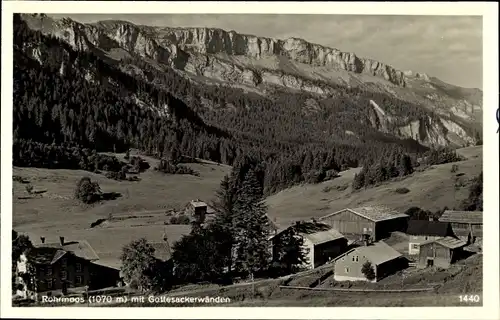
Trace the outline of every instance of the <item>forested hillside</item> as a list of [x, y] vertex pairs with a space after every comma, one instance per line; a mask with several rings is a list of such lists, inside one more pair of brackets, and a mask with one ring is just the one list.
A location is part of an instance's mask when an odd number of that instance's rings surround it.
[[[185, 155], [233, 165], [245, 156], [261, 163], [265, 173], [263, 180], [266, 194], [303, 181], [320, 181], [349, 166], [358, 166], [366, 161], [406, 153], [417, 154], [427, 149], [412, 140], [403, 140], [381, 132], [367, 124], [370, 118], [369, 97], [374, 94], [352, 89], [339, 88], [339, 95], [322, 101], [310, 114], [304, 115], [302, 105], [308, 101], [308, 94], [278, 92], [270, 98], [249, 94], [240, 94], [239, 89], [196, 84], [180, 77], [174, 72], [154, 72], [144, 65], [144, 71], [150, 74], [149, 81], [122, 72], [120, 67], [103, 58], [99, 53], [76, 51], [63, 41], [30, 29], [20, 17], [16, 15], [14, 25], [14, 166], [47, 166], [54, 159], [62, 159], [83, 149], [88, 149], [85, 154], [106, 151], [122, 151], [133, 146], [157, 157], [167, 157], [174, 149]], [[421, 117], [419, 109], [387, 97], [381, 97], [392, 106], [391, 112], [402, 113], [409, 119]], [[80, 161], [59, 161], [55, 163], [64, 168], [86, 168], [87, 158], [77, 157]], [[209, 100], [214, 108], [208, 109], [200, 104]], [[347, 129], [357, 131], [357, 135], [346, 133]]]

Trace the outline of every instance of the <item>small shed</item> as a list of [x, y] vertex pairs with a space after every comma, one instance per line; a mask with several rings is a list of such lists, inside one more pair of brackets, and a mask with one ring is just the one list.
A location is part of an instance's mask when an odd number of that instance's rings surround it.
[[328, 224], [346, 236], [354, 236], [357, 238], [368, 235], [375, 241], [389, 237], [391, 232], [398, 231], [402, 232], [406, 231], [409, 216], [385, 206], [372, 206], [368, 207], [360, 207], [351, 209], [349, 208], [338, 211], [325, 216], [318, 220]]
[[380, 242], [370, 244], [352, 249], [341, 255], [334, 260], [335, 265], [334, 278], [337, 281], [369, 281], [362, 271], [363, 265], [369, 261], [375, 274], [375, 278], [370, 282], [376, 282], [389, 275], [407, 267], [407, 262], [400, 253], [381, 240]]
[[482, 211], [464, 211], [446, 210], [439, 219], [439, 221], [446, 222], [450, 223], [452, 229], [455, 235], [461, 239], [468, 243], [466, 244], [475, 243], [477, 239], [482, 239], [483, 221], [483, 215]]
[[408, 228], [406, 233], [409, 235], [409, 239], [408, 252], [411, 255], [418, 255], [419, 251], [419, 247], [421, 243], [426, 242], [432, 240], [436, 240], [448, 236], [453, 236], [453, 232], [449, 223], [445, 222], [424, 220], [410, 220], [408, 223]]
[[451, 264], [458, 260], [462, 257], [463, 249], [467, 244], [465, 241], [451, 237], [445, 237], [435, 240], [431, 240], [420, 244], [420, 249], [417, 264], [417, 268], [436, 267], [445, 268], [449, 268]]
[[204, 202], [198, 199], [190, 201], [186, 208], [185, 212], [187, 215], [195, 218], [202, 223], [205, 221], [206, 216], [208, 209], [208, 205]]

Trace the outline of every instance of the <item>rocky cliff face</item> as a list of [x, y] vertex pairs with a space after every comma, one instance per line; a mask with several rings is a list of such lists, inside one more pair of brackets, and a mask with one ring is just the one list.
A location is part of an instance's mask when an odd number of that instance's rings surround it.
[[[139, 26], [123, 21], [105, 21], [92, 24], [82, 24], [69, 19], [55, 20], [37, 15], [22, 15], [30, 27], [60, 38], [77, 50], [88, 51], [116, 60], [129, 56], [140, 57], [146, 61], [165, 67], [172, 68], [186, 77], [194, 76], [250, 88], [275, 86], [288, 89], [304, 91], [322, 96], [335, 96], [337, 85], [362, 87], [366, 90], [383, 91], [400, 99], [410, 101], [442, 116], [440, 121], [423, 120], [410, 122], [391, 133], [404, 137], [412, 138], [426, 145], [473, 144], [475, 139], [459, 124], [451, 120], [454, 115], [472, 123], [481, 120], [482, 99], [477, 99], [478, 95], [444, 83], [427, 75], [409, 71], [400, 71], [386, 64], [332, 48], [310, 43], [302, 39], [292, 38], [283, 40], [239, 34], [234, 31], [204, 28], [167, 28]], [[371, 124], [385, 132], [390, 131], [386, 122], [391, 121], [389, 116], [378, 114], [378, 119]], [[40, 61], [38, 49], [32, 47], [33, 55]]]

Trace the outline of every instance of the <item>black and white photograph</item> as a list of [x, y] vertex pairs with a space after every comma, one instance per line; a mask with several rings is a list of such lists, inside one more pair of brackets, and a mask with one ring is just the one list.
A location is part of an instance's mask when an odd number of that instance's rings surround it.
[[[9, 305], [9, 314], [44, 307], [42, 311], [61, 308], [132, 307], [191, 309], [186, 307], [218, 307], [219, 317], [229, 317], [221, 307], [385, 307], [459, 307], [455, 320], [470, 314], [482, 319], [497, 319], [499, 306], [486, 302], [498, 297], [498, 4], [478, 3], [478, 8], [495, 12], [494, 23], [486, 24], [483, 14], [430, 13], [336, 13], [332, 2], [324, 12], [309, 13], [306, 1], [301, 12], [223, 13], [173, 12], [165, 2], [156, 10], [118, 13], [133, 2], [87, 3], [88, 11], [75, 12], [70, 2], [34, 6], [9, 5], [5, 16], [13, 29], [7, 41], [2, 34], [2, 82], [8, 79], [11, 91], [2, 91], [2, 305]], [[110, 317], [131, 317], [126, 309]], [[492, 45], [485, 39], [487, 25]], [[9, 47], [9, 61], [4, 55], [4, 47]], [[244, 314], [234, 312], [231, 317], [249, 317]], [[228, 8], [222, 1], [213, 6]]]

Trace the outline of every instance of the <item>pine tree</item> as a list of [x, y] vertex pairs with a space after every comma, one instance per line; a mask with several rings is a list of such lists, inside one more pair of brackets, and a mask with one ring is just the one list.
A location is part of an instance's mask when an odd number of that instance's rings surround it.
[[227, 239], [230, 244], [227, 252], [221, 253], [226, 256], [228, 261], [228, 266], [227, 266], [229, 273], [231, 272], [232, 262], [232, 250], [234, 239], [234, 203], [236, 199], [236, 191], [234, 185], [234, 175], [233, 176], [226, 175], [221, 182], [219, 190], [216, 193], [216, 200], [212, 205], [216, 212], [213, 224]]
[[262, 189], [255, 172], [252, 168], [247, 174], [238, 193], [238, 197], [234, 207], [235, 229], [235, 251], [236, 255], [235, 264], [238, 271], [247, 274], [252, 274], [267, 269], [270, 255], [268, 242], [269, 230], [268, 226], [269, 222], [266, 213], [267, 209], [263, 203]]
[[287, 274], [295, 272], [305, 263], [307, 263], [307, 251], [303, 246], [304, 242], [302, 237], [298, 235], [294, 227], [291, 227], [277, 236], [276, 243], [276, 255], [273, 262], [274, 265]]

